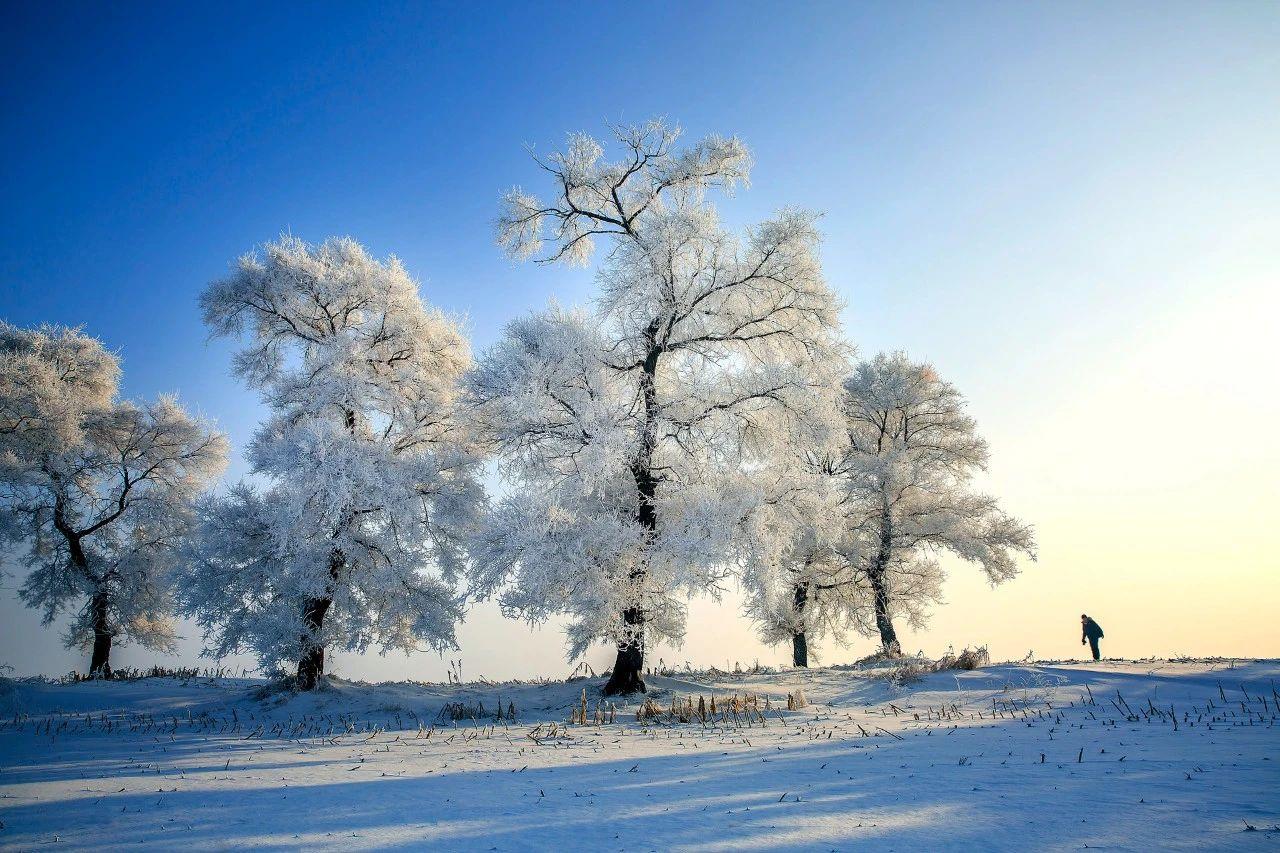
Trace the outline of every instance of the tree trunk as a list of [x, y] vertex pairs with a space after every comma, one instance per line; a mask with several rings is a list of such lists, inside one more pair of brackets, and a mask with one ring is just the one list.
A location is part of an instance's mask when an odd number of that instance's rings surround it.
[[625, 623], [638, 632], [629, 639], [618, 644], [617, 655], [610, 677], [602, 690], [605, 695], [623, 695], [646, 692], [647, 688], [642, 677], [644, 657], [644, 614], [639, 608], [633, 608], [626, 611], [623, 615]]
[[889, 598], [883, 569], [878, 569], [871, 573], [869, 577], [874, 593], [876, 622], [882, 645], [882, 650], [886, 655], [900, 656], [902, 652], [889, 612]]
[[[333, 602], [333, 591], [346, 557], [340, 548], [334, 548], [331, 552], [329, 562], [330, 583], [324, 597], [307, 599], [303, 606], [303, 619], [308, 633], [301, 635], [301, 654], [297, 669], [296, 685], [298, 689], [306, 691], [315, 689], [324, 673], [325, 659], [325, 645], [316, 640], [321, 631], [325, 617]], [[356, 412], [351, 409], [344, 409], [344, 424], [348, 432], [354, 436], [357, 423]], [[345, 513], [338, 526], [339, 533], [351, 522], [351, 516]]]
[[297, 687], [302, 690], [313, 690], [324, 672], [325, 646], [314, 639], [320, 632], [326, 614], [332, 603], [332, 598], [320, 598], [305, 601], [303, 618], [309, 632], [301, 637], [303, 652], [297, 668]]
[[93, 620], [94, 640], [89, 672], [91, 677], [109, 679], [113, 676], [109, 661], [113, 636], [108, 619], [108, 598], [104, 593], [94, 594], [90, 604]]
[[[639, 452], [631, 467], [637, 491], [637, 521], [646, 533], [646, 546], [651, 543], [657, 527], [655, 500], [658, 480], [652, 469], [652, 455], [656, 445], [655, 426], [657, 407], [655, 378], [661, 349], [656, 342], [659, 321], [655, 319], [645, 331], [648, 348], [640, 381], [644, 410], [644, 417]], [[624, 623], [628, 626], [630, 636], [619, 643], [617, 657], [609, 679], [603, 689], [604, 695], [624, 695], [648, 690], [643, 680], [645, 614], [642, 600], [622, 613]], [[630, 578], [638, 592], [642, 589], [645, 572], [641, 566], [631, 573]]]
[[796, 623], [797, 627], [793, 635], [793, 666], [808, 668], [808, 646], [805, 626], [803, 618], [808, 599], [808, 586], [801, 584], [797, 584], [794, 589], [793, 600], [793, 611], [797, 618]]
[[302, 651], [297, 670], [297, 687], [302, 690], [312, 690], [317, 686], [319, 679], [324, 673], [325, 649], [324, 645], [316, 639], [320, 634], [325, 617], [333, 602], [333, 590], [345, 561], [345, 556], [341, 549], [335, 548], [330, 554], [329, 569], [330, 584], [324, 597], [307, 599], [303, 607], [303, 620], [308, 632], [300, 637]]
[[804, 631], [799, 631], [793, 634], [793, 666], [803, 668], [808, 668], [808, 648], [806, 635]]
[[93, 625], [94, 637], [89, 672], [90, 677], [111, 679], [112, 675], [109, 659], [114, 634], [109, 623], [109, 597], [106, 590], [105, 579], [90, 571], [88, 560], [82, 544], [83, 533], [74, 529], [65, 518], [63, 498], [60, 493], [55, 499], [54, 516], [54, 527], [66, 540], [71, 563], [84, 578], [96, 586], [88, 606]]
[[875, 563], [869, 575], [874, 594], [876, 624], [881, 638], [882, 650], [886, 655], [901, 656], [902, 650], [889, 613], [890, 602], [886, 579], [886, 573], [892, 554], [892, 523], [887, 506], [882, 516], [880, 546]]

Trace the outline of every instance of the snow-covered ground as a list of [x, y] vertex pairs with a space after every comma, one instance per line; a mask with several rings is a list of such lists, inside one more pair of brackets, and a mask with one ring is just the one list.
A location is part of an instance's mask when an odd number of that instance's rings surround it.
[[[0, 847], [6, 849], [142, 847], [158, 849], [316, 849], [409, 848], [507, 850], [938, 849], [1206, 848], [1280, 850], [1280, 661], [1222, 663], [1149, 661], [991, 666], [974, 672], [943, 672], [901, 687], [862, 669], [820, 669], [757, 675], [708, 674], [650, 678], [651, 697], [668, 709], [673, 697], [716, 698], [719, 713], [727, 697], [754, 694], [765, 718], [728, 715], [727, 722], [637, 723], [634, 702], [626, 703], [613, 724], [564, 726], [584, 687], [592, 694], [600, 679], [541, 684], [373, 685], [337, 682], [312, 695], [270, 693], [257, 681], [152, 679], [68, 685], [0, 682]], [[462, 702], [491, 714], [501, 700], [505, 718], [439, 722], [445, 703]], [[808, 707], [786, 711], [786, 693], [806, 695]]]

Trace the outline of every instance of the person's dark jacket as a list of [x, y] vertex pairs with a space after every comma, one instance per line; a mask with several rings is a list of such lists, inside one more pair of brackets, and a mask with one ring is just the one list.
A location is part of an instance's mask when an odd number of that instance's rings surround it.
[[1089, 617], [1082, 625], [1083, 628], [1082, 639], [1100, 639], [1104, 636], [1103, 631], [1099, 624]]

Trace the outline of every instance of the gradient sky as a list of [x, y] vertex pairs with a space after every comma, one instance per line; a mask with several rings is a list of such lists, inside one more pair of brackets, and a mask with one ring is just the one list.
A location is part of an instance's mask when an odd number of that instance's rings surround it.
[[[287, 230], [312, 242], [343, 233], [405, 261], [429, 301], [466, 317], [477, 350], [494, 341], [507, 319], [556, 299], [571, 304], [590, 298], [590, 273], [509, 263], [493, 245], [498, 194], [513, 183], [540, 186], [523, 146], [559, 147], [566, 133], [665, 114], [696, 138], [711, 131], [742, 136], [757, 158], [751, 189], [720, 205], [728, 223], [746, 225], [787, 204], [821, 210], [826, 274], [845, 301], [846, 333], [865, 354], [892, 347], [929, 360], [966, 394], [994, 457], [984, 485], [1039, 531], [1041, 560], [993, 591], [974, 568], [956, 563], [930, 630], [904, 636], [909, 651], [986, 642], [997, 658], [1078, 656], [1079, 612], [1091, 612], [1107, 629], [1106, 654], [1280, 656], [1280, 561], [1271, 535], [1280, 515], [1280, 389], [1273, 346], [1280, 326], [1280, 8], [1276, 3], [1061, 3], [315, 4], [10, 4], [0, 36], [0, 235], [0, 319], [82, 325], [122, 355], [128, 397], [175, 391], [245, 445], [263, 410], [228, 374], [230, 345], [206, 340], [195, 297], [242, 252]], [[464, 677], [558, 675], [570, 670], [556, 626], [533, 630], [480, 605], [460, 631]], [[697, 665], [788, 661], [788, 649], [761, 647], [731, 597], [693, 603], [687, 644], [652, 656]], [[16, 577], [0, 580], [0, 660], [27, 674], [86, 666], [15, 601]], [[446, 665], [437, 655], [337, 656], [338, 673], [363, 678], [442, 678]], [[834, 663], [868, 654], [873, 641], [855, 637], [848, 649], [828, 644], [822, 659]], [[118, 664], [151, 663], [156, 655], [122, 646]], [[188, 625], [181, 661], [194, 662], [199, 637]], [[597, 669], [612, 659], [604, 647], [589, 655]]]

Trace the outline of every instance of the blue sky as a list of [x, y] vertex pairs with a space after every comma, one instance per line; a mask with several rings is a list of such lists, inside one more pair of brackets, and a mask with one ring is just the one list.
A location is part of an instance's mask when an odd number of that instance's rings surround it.
[[[1276, 380], [1250, 363], [1273, 360], [1250, 343], [1262, 341], [1280, 280], [1280, 7], [1269, 3], [384, 4], [22, 4], [6, 10], [0, 114], [0, 317], [23, 326], [47, 321], [84, 326], [123, 355], [128, 396], [173, 392], [216, 419], [242, 447], [262, 410], [228, 375], [228, 343], [207, 343], [195, 298], [238, 255], [286, 230], [309, 240], [350, 233], [380, 255], [399, 254], [433, 303], [465, 316], [478, 349], [493, 341], [505, 321], [554, 297], [571, 304], [590, 297], [590, 272], [511, 264], [494, 247], [491, 226], [499, 193], [514, 183], [540, 187], [523, 146], [553, 149], [567, 133], [664, 114], [696, 137], [711, 131], [741, 135], [757, 158], [751, 189], [721, 204], [727, 221], [744, 226], [787, 204], [822, 211], [827, 275], [847, 302], [846, 330], [864, 352], [897, 347], [931, 359], [968, 394], [993, 447], [992, 489], [1053, 537], [1028, 587], [1043, 605], [1083, 582], [1096, 602], [1122, 562], [1081, 574], [1103, 517], [1154, 502], [1123, 497], [1151, 488], [1172, 508], [1113, 536], [1116, 543], [1168, 543], [1167, 520], [1204, 504], [1280, 508], [1257, 472], [1278, 464], [1267, 446], [1238, 458], [1205, 437], [1221, 425], [1195, 422], [1206, 409], [1270, 418]], [[950, 607], [1042, 606], [1002, 600], [970, 579], [950, 592]], [[1272, 550], [1238, 554], [1241, 590], [1276, 562]], [[942, 614], [921, 644], [944, 645], [964, 622]], [[682, 655], [716, 658], [724, 649], [692, 639]], [[5, 581], [0, 616], [23, 626]], [[553, 631], [537, 647], [560, 653]], [[732, 606], [707, 617], [732, 622]], [[1172, 605], [1161, 621], [1186, 618]]]

